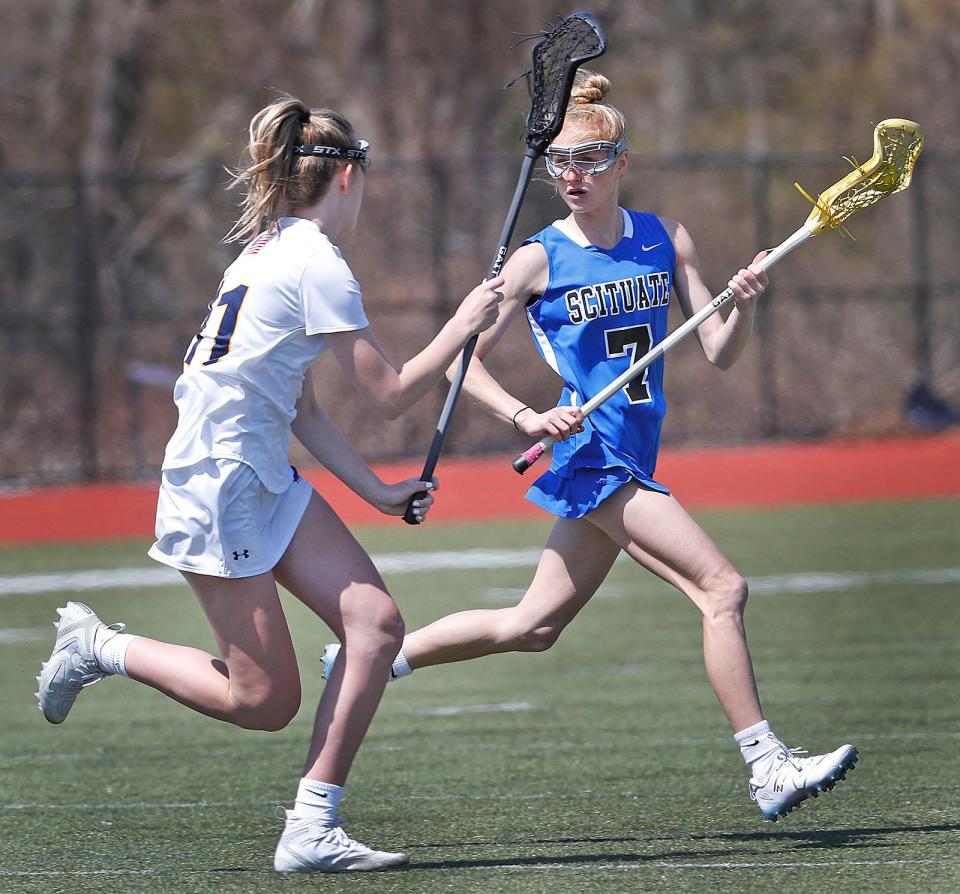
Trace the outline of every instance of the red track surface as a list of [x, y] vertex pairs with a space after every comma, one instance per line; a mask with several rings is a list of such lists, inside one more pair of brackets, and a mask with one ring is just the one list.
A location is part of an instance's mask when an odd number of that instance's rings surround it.
[[[784, 445], [663, 451], [656, 475], [690, 509], [784, 506], [960, 496], [960, 432], [941, 435], [866, 442]], [[152, 536], [156, 497], [154, 485], [93, 485], [38, 489], [0, 495], [0, 544], [128, 539], [144, 539]], [[439, 469], [441, 488], [430, 518], [432, 524], [454, 521], [545, 517], [544, 513], [522, 498], [536, 468], [522, 478], [511, 469], [509, 457], [491, 459], [442, 460]], [[323, 471], [306, 469], [306, 476], [350, 524], [402, 524], [375, 511]], [[387, 481], [419, 474], [420, 461], [379, 465], [376, 470]]]

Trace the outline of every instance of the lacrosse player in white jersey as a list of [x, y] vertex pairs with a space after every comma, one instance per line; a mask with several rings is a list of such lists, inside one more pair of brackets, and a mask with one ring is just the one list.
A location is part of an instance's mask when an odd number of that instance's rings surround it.
[[[289, 811], [273, 863], [277, 872], [385, 869], [406, 863], [407, 855], [374, 850], [350, 838], [341, 828], [337, 810], [348, 772], [376, 709], [404, 632], [403, 620], [371, 560], [330, 507], [286, 461], [292, 431], [316, 459], [359, 495], [386, 514], [402, 516], [411, 497], [436, 485], [415, 479], [385, 484], [343, 437], [317, 402], [308, 372], [316, 357], [328, 347], [353, 385], [387, 418], [396, 418], [430, 390], [472, 337], [497, 320], [502, 277], [477, 286], [425, 349], [398, 368], [389, 361], [367, 322], [357, 283], [335, 244], [339, 236], [355, 227], [362, 200], [369, 148], [338, 113], [312, 109], [288, 96], [259, 111], [250, 124], [249, 161], [235, 179], [246, 191], [242, 214], [226, 240], [248, 243], [226, 272], [204, 323], [188, 349], [174, 393], [180, 420], [164, 456], [153, 558], [182, 571], [212, 626], [221, 655], [125, 633], [123, 625], [105, 625], [85, 604], [70, 602], [60, 613], [55, 646], [38, 679], [38, 704], [49, 722], [63, 723], [82, 688], [111, 675], [127, 676], [151, 686], [200, 713], [250, 729], [279, 730], [289, 723], [300, 707], [300, 675], [276, 585], [283, 585], [328, 624], [343, 643], [337, 670], [324, 689], [293, 811]], [[419, 521], [425, 517], [434, 499], [429, 494], [413, 503]]]

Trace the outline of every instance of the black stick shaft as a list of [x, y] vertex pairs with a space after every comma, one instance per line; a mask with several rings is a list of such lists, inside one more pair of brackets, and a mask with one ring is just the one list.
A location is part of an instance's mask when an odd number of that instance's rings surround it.
[[[458, 367], [447, 395], [428, 453], [420, 479], [431, 482], [442, 448], [443, 444], [478, 338], [475, 334], [464, 346]], [[511, 204], [501, 233], [499, 246], [485, 281], [496, 278], [503, 267], [525, 194], [531, 178], [534, 166], [539, 154], [535, 149], [528, 147], [525, 153], [520, 173]], [[405, 522], [412, 525], [419, 524], [413, 512], [413, 502], [426, 496], [426, 492], [418, 492], [411, 498], [403, 517]]]

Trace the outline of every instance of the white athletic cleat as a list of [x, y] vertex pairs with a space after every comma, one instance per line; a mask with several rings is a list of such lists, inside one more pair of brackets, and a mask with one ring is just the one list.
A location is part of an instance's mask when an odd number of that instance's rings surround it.
[[822, 791], [831, 791], [854, 766], [859, 759], [859, 751], [848, 743], [828, 754], [806, 757], [797, 756], [806, 752], [799, 748], [788, 749], [785, 745], [774, 757], [766, 779], [762, 781], [752, 777], [749, 784], [750, 797], [757, 803], [766, 820], [775, 821], [785, 815], [809, 798], [817, 798]]
[[292, 811], [285, 811], [286, 818], [285, 827], [275, 853], [274, 868], [277, 872], [338, 872], [383, 870], [398, 867], [407, 863], [409, 858], [406, 854], [376, 851], [349, 837], [338, 824], [332, 827], [325, 826], [314, 819], [297, 817]]
[[[341, 647], [341, 643], [330, 643], [325, 645], [323, 654], [321, 658], [321, 677], [325, 680], [329, 680], [332, 676]], [[391, 668], [388, 678], [388, 683], [398, 679], [397, 673]]]
[[325, 645], [323, 654], [321, 658], [322, 665], [321, 674], [322, 678], [326, 680], [330, 679], [332, 675], [337, 657], [342, 646], [338, 643], [330, 643]]
[[65, 720], [82, 688], [95, 684], [108, 675], [97, 662], [94, 651], [94, 638], [98, 629], [105, 628], [119, 633], [126, 628], [123, 624], [105, 625], [89, 607], [79, 602], [68, 602], [65, 608], [58, 608], [59, 622], [53, 622], [58, 631], [50, 660], [41, 664], [41, 674], [37, 677], [38, 689], [36, 694], [38, 705], [46, 720], [56, 725]]

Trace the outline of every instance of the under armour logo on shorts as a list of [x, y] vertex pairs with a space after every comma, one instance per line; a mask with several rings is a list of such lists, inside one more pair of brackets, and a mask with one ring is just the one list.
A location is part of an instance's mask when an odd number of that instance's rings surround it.
[[241, 551], [233, 550], [233, 556], [234, 560], [240, 560], [241, 558], [245, 559], [250, 557], [249, 549], [244, 549]]

